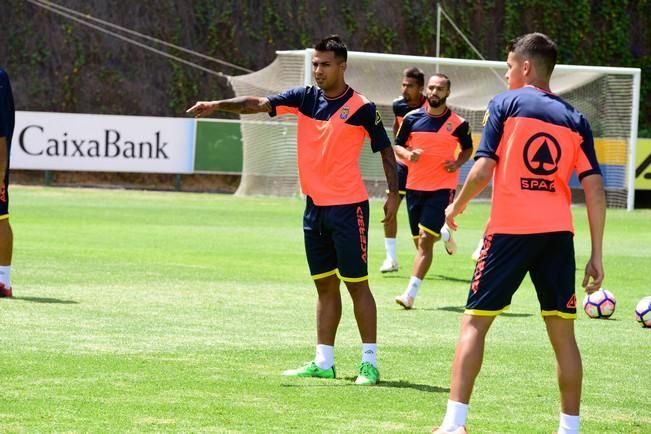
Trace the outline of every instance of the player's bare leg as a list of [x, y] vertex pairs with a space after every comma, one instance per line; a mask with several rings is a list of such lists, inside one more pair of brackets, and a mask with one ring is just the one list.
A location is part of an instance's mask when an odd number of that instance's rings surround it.
[[341, 298], [339, 289], [340, 285], [340, 280], [335, 274], [327, 277], [315, 280], [318, 297], [316, 309], [317, 339], [316, 352], [314, 361], [296, 369], [284, 371], [283, 375], [293, 377], [304, 377], [335, 378], [336, 374], [334, 366], [334, 344], [337, 330], [341, 316], [342, 310]]
[[456, 347], [455, 356], [452, 368], [452, 375], [450, 395], [450, 399], [457, 402], [468, 404], [474, 385], [475, 380], [480, 371], [483, 360], [485, 337], [491, 325], [495, 318], [494, 316], [486, 316], [464, 315], [462, 319], [460, 337]]
[[317, 333], [317, 344], [334, 346], [336, 333], [340, 320], [342, 312], [342, 305], [340, 291], [340, 280], [335, 274], [315, 281], [318, 297], [316, 311]]
[[403, 294], [395, 298], [395, 302], [407, 309], [412, 307], [422, 281], [426, 275], [431, 265], [433, 257], [433, 248], [434, 244], [439, 238], [421, 229], [418, 238], [414, 240], [417, 248], [417, 252], [415, 256], [413, 270], [409, 283]]
[[366, 343], [376, 343], [377, 319], [376, 303], [369, 287], [368, 280], [359, 282], [345, 282], [352, 299], [354, 308], [354, 313], [362, 341]]
[[582, 363], [574, 332], [574, 320], [553, 316], [544, 317], [549, 338], [555, 353], [557, 364], [557, 374], [560, 392], [561, 406], [561, 419], [559, 432], [578, 432], [579, 426], [579, 417], [582, 381]]
[[[386, 255], [383, 263], [380, 268], [380, 272], [385, 273], [395, 272], [399, 270], [396, 251], [397, 223], [397, 218], [384, 221], [385, 247]], [[400, 196], [401, 202], [402, 204], [402, 196]]]
[[452, 368], [450, 393], [446, 413], [442, 424], [437, 432], [465, 432], [465, 428], [468, 406], [476, 378], [480, 371], [483, 359], [485, 338], [495, 316], [482, 316], [464, 315], [462, 319], [460, 337], [456, 347], [455, 356]]
[[384, 222], [384, 230], [385, 238], [396, 238], [397, 234], [397, 219], [392, 219]]
[[424, 279], [431, 265], [433, 257], [433, 245], [440, 238], [422, 230], [419, 232], [418, 249], [415, 258], [413, 270], [413, 275], [422, 280]]
[[367, 280], [359, 282], [345, 282], [353, 302], [354, 312], [360, 335], [362, 342], [362, 358], [359, 370], [359, 374], [355, 382], [360, 385], [371, 385], [376, 384], [379, 380], [379, 372], [377, 368], [377, 361], [376, 357], [377, 349], [376, 343], [377, 329], [377, 314], [375, 301]]
[[0, 297], [11, 297], [12, 295], [10, 277], [10, 269], [12, 257], [13, 245], [13, 235], [11, 227], [7, 218], [0, 220]]

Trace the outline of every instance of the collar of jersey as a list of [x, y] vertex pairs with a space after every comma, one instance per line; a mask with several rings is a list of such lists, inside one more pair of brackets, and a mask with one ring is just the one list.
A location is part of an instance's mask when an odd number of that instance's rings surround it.
[[446, 109], [442, 114], [438, 115], [434, 115], [430, 114], [428, 110], [423, 109], [428, 116], [432, 118], [440, 118], [446, 115], [447, 115], [450, 110], [449, 107], [446, 107]]
[[547, 91], [536, 86], [532, 85], [525, 85], [525, 87], [529, 87], [544, 93], [553, 96], [557, 96], [555, 93]]
[[346, 85], [346, 87], [345, 91], [341, 94], [335, 97], [331, 98], [327, 97], [323, 92], [323, 96], [326, 100], [330, 101], [334, 101], [339, 99], [345, 96], [351, 89], [349, 85]]

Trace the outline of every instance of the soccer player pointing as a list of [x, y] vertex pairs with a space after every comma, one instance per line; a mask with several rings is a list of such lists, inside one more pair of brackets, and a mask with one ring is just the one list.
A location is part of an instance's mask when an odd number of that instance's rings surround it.
[[355, 315], [362, 342], [362, 361], [355, 383], [360, 384], [376, 384], [379, 380], [376, 358], [376, 338], [377, 318], [375, 301], [368, 284], [367, 250], [369, 210], [368, 195], [361, 176], [359, 158], [366, 136], [370, 137], [372, 150], [381, 154], [390, 194], [384, 206], [386, 220], [394, 220], [399, 201], [396, 163], [392, 148], [375, 105], [347, 85], [344, 78], [348, 49], [337, 35], [332, 35], [316, 44], [312, 62], [314, 78], [318, 87], [309, 86], [290, 89], [277, 95], [264, 98], [248, 96], [219, 101], [199, 102], [187, 110], [200, 118], [217, 110], [244, 113], [268, 112], [272, 116], [292, 113], [298, 117], [297, 152], [301, 188], [306, 197], [306, 205], [303, 222], [305, 247], [309, 268], [317, 290], [317, 343], [315, 360], [302, 367], [284, 372], [285, 376], [334, 378], [334, 342], [342, 311], [339, 281], [344, 281], [353, 301]]
[[483, 246], [472, 280], [452, 368], [450, 397], [443, 425], [435, 432], [465, 432], [466, 414], [474, 383], [482, 365], [485, 337], [496, 315], [508, 308], [513, 295], [528, 271], [536, 290], [541, 311], [556, 358], [561, 407], [559, 434], [579, 433], [579, 413], [582, 379], [582, 363], [574, 332], [574, 320], [576, 316], [575, 262], [569, 181], [572, 171], [576, 172], [584, 190], [592, 249], [583, 278], [583, 285], [588, 293], [598, 290], [603, 280], [602, 247], [606, 205], [601, 172], [596, 159], [591, 128], [585, 117], [557, 95], [551, 93], [549, 82], [557, 57], [556, 45], [545, 34], [533, 33], [515, 39], [509, 44], [506, 77], [510, 90], [497, 96], [489, 103], [482, 138], [475, 156], [476, 161], [459, 195], [446, 210], [447, 224], [456, 229], [456, 218], [473, 198], [493, 179], [492, 206]]

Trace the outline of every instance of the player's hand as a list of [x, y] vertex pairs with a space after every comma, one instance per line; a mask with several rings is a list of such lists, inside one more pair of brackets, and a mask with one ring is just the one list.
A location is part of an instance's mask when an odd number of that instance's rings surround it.
[[456, 161], [457, 160], [445, 160], [444, 159], [443, 164], [447, 172], [455, 172], [458, 168]]
[[586, 265], [585, 270], [582, 286], [584, 287], [587, 294], [590, 294], [600, 289], [604, 278], [604, 273], [603, 264], [601, 259], [591, 258]]
[[463, 212], [465, 207], [461, 208], [456, 201], [452, 201], [454, 202], [446, 207], [445, 212], [445, 220], [447, 224], [451, 229], [456, 231], [458, 227], [455, 221], [455, 217]]
[[423, 149], [418, 148], [420, 149], [415, 149], [411, 151], [409, 159], [412, 162], [416, 162], [419, 160], [421, 153], [422, 155]]
[[400, 201], [400, 197], [398, 192], [389, 192], [385, 203], [383, 208], [385, 216], [381, 223], [391, 222], [395, 220]]
[[216, 110], [218, 104], [214, 101], [199, 101], [193, 105], [193, 106], [186, 110], [186, 113], [190, 113], [194, 114], [196, 118], [204, 117], [208, 116]]

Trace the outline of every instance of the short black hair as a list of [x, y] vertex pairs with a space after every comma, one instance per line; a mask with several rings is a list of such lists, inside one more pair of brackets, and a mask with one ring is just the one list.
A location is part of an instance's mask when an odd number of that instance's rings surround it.
[[451, 81], [449, 77], [445, 74], [441, 73], [436, 73], [432, 75], [431, 78], [436, 77], [442, 78], [442, 79], [446, 80], [448, 90], [452, 89], [451, 88]]
[[339, 36], [335, 34], [326, 37], [319, 41], [313, 48], [317, 51], [325, 52], [329, 51], [334, 52], [336, 58], [345, 62], [347, 61], [347, 48], [345, 44]]
[[543, 74], [550, 77], [556, 64], [558, 55], [557, 48], [553, 40], [546, 35], [541, 33], [530, 33], [518, 37], [511, 40], [507, 46], [508, 52], [512, 52], [526, 59], [531, 59], [535, 64], [537, 69]]
[[423, 87], [424, 85], [425, 76], [423, 71], [419, 68], [415, 67], [409, 67], [411, 68], [407, 68], [403, 71], [404, 77], [409, 78], [415, 79], [416, 80], [419, 87]]

